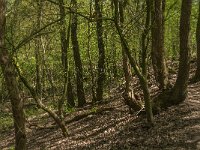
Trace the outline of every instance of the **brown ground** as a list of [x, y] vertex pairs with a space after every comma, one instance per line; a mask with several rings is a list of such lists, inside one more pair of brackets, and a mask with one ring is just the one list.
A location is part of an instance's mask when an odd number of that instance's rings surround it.
[[[104, 110], [98, 113], [98, 109], [92, 109], [88, 106], [83, 110], [79, 109], [66, 117], [67, 124], [66, 124], [69, 134], [67, 138], [63, 138], [61, 133], [52, 120], [47, 117], [47, 115], [38, 116], [35, 118], [29, 119], [30, 124], [27, 124], [28, 149], [32, 150], [39, 149], [51, 149], [60, 150], [64, 149], [69, 150], [81, 150], [83, 149], [88, 150], [92, 149], [107, 150], [124, 150], [128, 149], [133, 150], [200, 150], [200, 82], [198, 83], [189, 85], [189, 89], [188, 97], [185, 102], [177, 106], [173, 106], [155, 117], [155, 126], [149, 129], [145, 124], [145, 120], [144, 117], [136, 117], [138, 116], [128, 114], [128, 109], [121, 99], [121, 94], [117, 88], [110, 93], [116, 93], [114, 97], [110, 98], [109, 102], [101, 105], [100, 109]], [[3, 133], [0, 136], [0, 149], [9, 149], [10, 146], [13, 146], [13, 129], [9, 132]], [[79, 116], [88, 112], [92, 110], [97, 112], [76, 121], [70, 121], [75, 116]], [[39, 126], [34, 126], [35, 123]]]

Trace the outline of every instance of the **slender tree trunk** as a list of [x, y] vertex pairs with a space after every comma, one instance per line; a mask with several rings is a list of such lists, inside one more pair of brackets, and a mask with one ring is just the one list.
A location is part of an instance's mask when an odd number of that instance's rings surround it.
[[[40, 64], [41, 64], [40, 53], [41, 42], [41, 38], [39, 35], [35, 40], [35, 52], [36, 68], [36, 91], [40, 96], [41, 92], [41, 80], [40, 75], [41, 77], [40, 73], [41, 69]], [[37, 9], [38, 7], [37, 14], [37, 23], [36, 25], [39, 30], [41, 27], [41, 22], [42, 8], [42, 4], [41, 0], [37, 0]]]
[[162, 89], [166, 89], [168, 84], [168, 76], [166, 64], [165, 59], [164, 40], [164, 15], [165, 1], [163, 0], [152, 0], [151, 5], [153, 6], [152, 13], [152, 50], [151, 54], [152, 58], [152, 62], [155, 76], [156, 79], [159, 84], [159, 88]]
[[[129, 67], [128, 59], [126, 54], [125, 53], [124, 47], [122, 43], [121, 42], [122, 52], [122, 56], [123, 66], [123, 70], [125, 78], [125, 92], [127, 95], [130, 90], [130, 76], [131, 78]], [[123, 2], [121, 1], [119, 1], [119, 23], [121, 28], [123, 29], [124, 19], [124, 13]]]
[[15, 149], [18, 150], [25, 150], [26, 148], [26, 144], [27, 138], [26, 140], [25, 120], [25, 116], [23, 110], [23, 102], [21, 98], [20, 97], [20, 92], [18, 87], [18, 83], [16, 78], [16, 74], [14, 66], [12, 62], [12, 59], [6, 47], [5, 42], [5, 37], [6, 17], [6, 0], [0, 0], [0, 62], [2, 70], [6, 83], [9, 94], [9, 97], [11, 101], [13, 117], [14, 121], [15, 135]]
[[142, 73], [147, 79], [147, 53], [149, 41], [149, 39], [148, 35], [150, 30], [150, 26], [151, 12], [152, 7], [151, 0], [146, 0], [146, 17], [144, 31], [143, 29], [141, 40], [142, 54], [141, 58], [142, 56], [141, 61]]
[[[90, 51], [91, 49], [91, 28], [90, 21], [88, 21], [88, 34], [87, 49], [87, 54], [89, 62], [89, 70], [91, 77], [91, 83], [92, 87], [91, 85], [92, 98], [92, 102], [94, 103], [96, 99], [95, 90], [95, 83], [94, 72], [92, 63]], [[92, 0], [90, 0], [90, 16], [92, 16]]]
[[[81, 61], [79, 45], [77, 35], [77, 14], [73, 13], [72, 16], [71, 33], [71, 37], [73, 48], [73, 52], [75, 64], [76, 70], [77, 87], [78, 106], [81, 107], [86, 103], [85, 95], [84, 91], [83, 82], [83, 76], [82, 61]], [[77, 10], [77, 2], [76, 0], [72, 0], [72, 6], [73, 4], [72, 9], [76, 12]]]
[[[66, 98], [67, 97], [70, 99], [67, 99], [67, 105], [70, 107], [74, 107], [75, 105], [74, 99], [72, 95], [71, 97], [71, 92], [68, 93], [68, 88], [72, 88], [72, 86], [70, 84], [72, 83], [67, 80], [70, 80], [70, 78], [68, 74], [68, 55], [69, 43], [70, 35], [71, 21], [71, 17], [70, 15], [68, 29], [66, 30], [66, 15], [64, 6], [64, 2], [63, 0], [59, 0], [60, 17], [61, 19], [60, 24], [61, 28], [60, 32], [61, 42], [61, 51], [62, 55], [61, 56], [63, 68], [64, 76], [64, 85], [63, 94], [61, 98], [58, 103], [58, 108], [59, 116], [62, 117], [63, 111], [63, 105]], [[66, 32], [67, 30], [67, 38], [66, 36]]]
[[200, 1], [199, 3], [199, 9], [198, 20], [196, 30], [196, 37], [197, 51], [197, 68], [194, 79], [196, 80], [194, 81], [200, 81]]
[[153, 117], [152, 108], [151, 99], [148, 86], [147, 80], [148, 79], [144, 77], [140, 71], [134, 58], [131, 54], [130, 49], [126, 40], [118, 23], [119, 22], [118, 13], [119, 13], [117, 7], [118, 3], [118, 0], [114, 0], [115, 10], [115, 16], [114, 23], [115, 21], [115, 26], [119, 35], [119, 36], [124, 48], [124, 50], [128, 58], [130, 63], [136, 74], [139, 79], [140, 83], [141, 86], [143, 91], [145, 104], [145, 109], [147, 117], [147, 120], [150, 125], [154, 124], [153, 123]]
[[98, 77], [97, 82], [96, 97], [96, 101], [102, 101], [103, 99], [103, 92], [105, 76], [105, 48], [103, 38], [103, 26], [102, 13], [100, 7], [100, 0], [95, 0], [95, 4], [96, 20], [97, 18], [96, 23], [96, 29], [98, 44], [99, 53], [98, 68]]
[[180, 21], [180, 52], [179, 65], [178, 76], [175, 85], [173, 89], [173, 93], [171, 97], [172, 102], [173, 104], [177, 104], [185, 100], [185, 99], [187, 95], [187, 89], [189, 76], [190, 62], [189, 64], [190, 56], [189, 38], [190, 28], [190, 19], [192, 4], [192, 0], [182, 0], [181, 14]]

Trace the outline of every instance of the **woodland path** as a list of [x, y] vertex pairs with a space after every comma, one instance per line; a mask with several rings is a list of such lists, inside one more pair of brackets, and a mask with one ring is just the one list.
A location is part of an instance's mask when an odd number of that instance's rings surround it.
[[[27, 124], [28, 138], [28, 149], [33, 150], [39, 149], [72, 150], [81, 150], [83, 149], [88, 150], [92, 149], [107, 150], [127, 150], [125, 149], [134, 150], [200, 150], [200, 82], [194, 84], [190, 84], [188, 90], [188, 97], [185, 102], [177, 106], [173, 106], [155, 117], [155, 121], [156, 123], [154, 127], [149, 129], [145, 126], [145, 121], [144, 117], [138, 117], [128, 114], [128, 109], [124, 104], [121, 99], [120, 93], [110, 98], [110, 101], [100, 106], [102, 108], [114, 108], [109, 110], [87, 116], [82, 119], [66, 124], [70, 135], [66, 138], [63, 138], [60, 130], [56, 128], [52, 120], [45, 115], [29, 120], [31, 124], [41, 124], [41, 126], [49, 126], [47, 128], [35, 127], [31, 127]], [[0, 139], [0, 149], [8, 149], [13, 143], [13, 136], [11, 132], [1, 134]], [[85, 111], [81, 109], [65, 117], [68, 119], [81, 114]], [[91, 109], [89, 105], [85, 109], [96, 111], [95, 108]], [[116, 93], [118, 91], [111, 91]]]

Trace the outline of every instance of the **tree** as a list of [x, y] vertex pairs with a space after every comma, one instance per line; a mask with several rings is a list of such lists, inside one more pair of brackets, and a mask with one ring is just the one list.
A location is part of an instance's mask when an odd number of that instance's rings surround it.
[[61, 58], [63, 67], [64, 79], [64, 85], [63, 94], [60, 100], [59, 101], [58, 105], [58, 109], [60, 117], [62, 117], [63, 109], [63, 104], [67, 96], [67, 105], [70, 107], [74, 107], [75, 105], [73, 93], [72, 91], [71, 93], [72, 87], [70, 79], [70, 76], [68, 68], [68, 56], [69, 42], [70, 38], [71, 20], [71, 15], [69, 18], [69, 22], [68, 29], [66, 29], [66, 14], [64, 5], [65, 5], [64, 1], [63, 0], [59, 0], [60, 18], [61, 19], [60, 24], [60, 29], [61, 47]]
[[121, 42], [123, 45], [124, 49], [123, 49], [128, 58], [132, 68], [134, 69], [135, 73], [139, 80], [141, 87], [143, 91], [144, 96], [145, 108], [147, 119], [147, 120], [150, 126], [151, 125], [153, 124], [153, 119], [152, 106], [150, 94], [148, 84], [147, 77], [143, 75], [138, 66], [135, 59], [131, 54], [130, 48], [128, 44], [127, 40], [126, 40], [121, 28], [120, 29], [119, 22], [119, 17], [118, 12], [119, 14], [118, 7], [118, 0], [114, 0], [115, 9], [115, 13], [114, 20], [115, 26], [120, 38]]
[[[40, 96], [41, 92], [41, 78], [40, 74], [41, 70], [41, 65], [40, 67], [41, 63], [40, 55], [41, 41], [41, 36], [40, 36], [36, 38], [35, 41], [35, 52], [36, 68], [36, 91]], [[41, 0], [37, 0], [37, 9], [38, 7], [37, 14], [37, 21], [36, 25], [38, 29], [41, 28], [41, 24], [42, 10], [42, 4]]]
[[84, 90], [83, 83], [83, 74], [82, 63], [80, 55], [80, 51], [79, 46], [77, 34], [77, 13], [76, 15], [77, 9], [77, 2], [76, 0], [72, 0], [72, 10], [75, 12], [73, 13], [72, 14], [71, 32], [71, 39], [73, 48], [73, 52], [75, 64], [76, 72], [76, 77], [77, 83], [76, 81], [77, 87], [77, 92], [78, 102], [78, 106], [81, 107], [86, 103]]
[[[125, 92], [127, 95], [130, 89], [130, 76], [131, 78], [129, 67], [128, 59], [126, 54], [125, 53], [124, 47], [122, 43], [121, 42], [122, 52], [122, 57], [123, 65], [123, 69], [125, 80], [126, 81], [125, 84]], [[119, 8], [119, 23], [121, 28], [123, 29], [124, 21], [124, 8], [123, 1], [119, 1], [118, 3], [120, 4], [118, 4]]]
[[2, 70], [6, 83], [9, 94], [10, 101], [11, 101], [13, 117], [14, 122], [15, 134], [15, 149], [18, 150], [25, 150], [26, 148], [26, 144], [27, 138], [26, 140], [25, 120], [25, 116], [23, 110], [23, 101], [20, 96], [20, 92], [18, 86], [19, 86], [16, 77], [16, 72], [15, 68], [13, 64], [12, 56], [9, 52], [5, 43], [5, 39], [6, 33], [5, 29], [6, 27], [6, 0], [0, 0], [0, 61]]
[[197, 51], [197, 68], [195, 74], [194, 81], [200, 81], [200, 1], [199, 4], [199, 11], [197, 24], [196, 29], [196, 37]]
[[180, 23], [179, 32], [180, 30], [180, 52], [179, 63], [179, 67], [177, 79], [175, 84], [173, 88], [173, 93], [171, 99], [173, 100], [172, 103], [177, 104], [185, 100], [185, 99], [187, 95], [187, 89], [189, 76], [190, 62], [189, 63], [190, 57], [189, 36], [190, 30], [190, 19], [192, 4], [192, 0], [182, 0], [181, 12]]
[[102, 13], [100, 7], [100, 1], [102, 0], [95, 0], [95, 5], [96, 21], [96, 31], [97, 37], [99, 58], [98, 63], [98, 77], [97, 82], [96, 97], [96, 101], [98, 101], [98, 102], [103, 100], [103, 89], [105, 77], [105, 50], [103, 38], [103, 28]]
[[151, 54], [154, 73], [156, 80], [159, 84], [159, 88], [162, 89], [166, 89], [169, 81], [168, 80], [168, 76], [166, 64], [165, 60], [164, 41], [164, 16], [165, 4], [165, 0], [152, 0], [152, 2], [150, 2], [152, 7], [152, 11], [151, 15], [152, 15], [151, 19], [152, 23], [152, 27], [151, 31], [152, 35], [152, 49]]

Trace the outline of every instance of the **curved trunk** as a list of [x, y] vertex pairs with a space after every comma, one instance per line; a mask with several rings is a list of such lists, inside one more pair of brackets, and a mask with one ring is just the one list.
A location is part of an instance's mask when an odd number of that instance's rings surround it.
[[180, 23], [180, 52], [179, 65], [178, 76], [175, 85], [173, 89], [173, 93], [171, 97], [172, 102], [173, 104], [177, 104], [185, 100], [185, 99], [187, 95], [187, 89], [189, 76], [190, 62], [189, 64], [190, 56], [189, 40], [190, 26], [190, 19], [192, 4], [192, 0], [182, 0], [181, 14]]
[[26, 148], [26, 144], [27, 138], [26, 140], [25, 120], [25, 116], [23, 110], [23, 102], [21, 98], [20, 97], [20, 92], [18, 87], [18, 83], [16, 77], [16, 71], [14, 65], [13, 65], [11, 56], [10, 56], [5, 44], [5, 37], [6, 17], [5, 15], [6, 11], [6, 1], [4, 0], [0, 0], [0, 62], [2, 70], [6, 83], [9, 95], [9, 97], [11, 101], [13, 117], [14, 121], [15, 135], [15, 149], [18, 150], [25, 150]]

